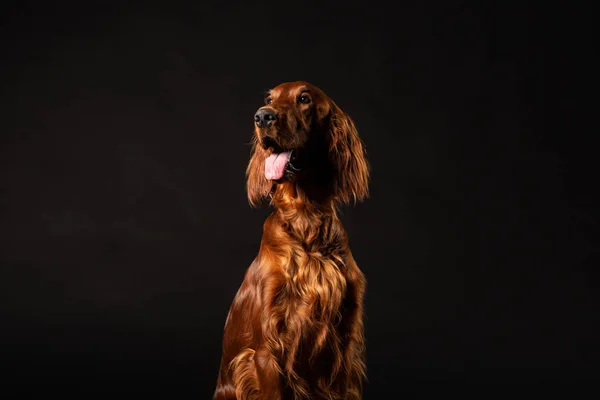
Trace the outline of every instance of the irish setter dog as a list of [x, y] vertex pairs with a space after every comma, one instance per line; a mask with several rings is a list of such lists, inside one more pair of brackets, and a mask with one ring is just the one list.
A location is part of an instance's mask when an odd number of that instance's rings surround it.
[[242, 284], [234, 298], [225, 323], [221, 364], [213, 400], [244, 399], [276, 400], [283, 399], [362, 399], [362, 381], [365, 377], [363, 322], [363, 299], [366, 282], [350, 251], [347, 236], [337, 213], [338, 207], [368, 198], [369, 167], [364, 147], [353, 122], [322, 90], [306, 82], [293, 82], [282, 84], [269, 91], [265, 103], [254, 115], [255, 129], [251, 156], [247, 170], [247, 191], [250, 204], [255, 207], [267, 197], [275, 209], [265, 222], [259, 253], [248, 269]]

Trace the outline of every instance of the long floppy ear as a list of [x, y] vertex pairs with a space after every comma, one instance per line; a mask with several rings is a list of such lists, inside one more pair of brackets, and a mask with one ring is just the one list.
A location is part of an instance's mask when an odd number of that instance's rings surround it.
[[342, 111], [335, 103], [331, 102], [331, 110], [329, 134], [329, 151], [330, 159], [333, 164], [334, 172], [334, 195], [338, 201], [345, 204], [356, 203], [363, 200], [369, 196], [369, 190], [368, 185], [369, 181], [370, 169], [366, 156], [366, 151], [363, 143], [351, 118]]
[[266, 179], [264, 169], [266, 157], [266, 152], [258, 145], [256, 136], [254, 136], [252, 141], [251, 156], [249, 163], [246, 170], [247, 184], [247, 193], [249, 202], [252, 207], [258, 207], [263, 199], [268, 195], [272, 187], [272, 182]]

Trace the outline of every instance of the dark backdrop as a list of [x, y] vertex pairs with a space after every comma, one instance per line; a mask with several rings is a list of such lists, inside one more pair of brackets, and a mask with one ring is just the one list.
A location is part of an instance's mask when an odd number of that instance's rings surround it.
[[595, 380], [598, 357], [594, 281], [598, 276], [598, 218], [594, 193], [595, 131], [588, 128], [583, 117], [594, 109], [581, 99], [590, 84], [591, 12], [569, 5], [553, 8], [521, 2], [517, 8], [502, 2], [401, 2], [383, 7], [373, 2], [327, 4], [306, 2], [237, 4], [196, 2], [147, 4], [92, 2], [50, 4], [21, 2], [2, 11], [2, 86], [0, 156], [0, 324], [2, 379], [26, 389], [108, 391], [154, 392], [168, 384], [201, 398], [211, 398], [219, 364], [221, 333], [230, 302], [258, 248], [267, 207], [251, 210], [246, 201], [244, 172], [249, 156], [253, 112], [262, 104], [263, 91], [287, 80], [306, 80], [320, 87], [353, 117], [366, 143], [372, 167], [372, 199], [342, 212], [352, 250], [369, 283], [366, 301], [369, 379], [365, 399], [394, 398], [400, 393], [431, 388], [424, 383], [544, 383]]

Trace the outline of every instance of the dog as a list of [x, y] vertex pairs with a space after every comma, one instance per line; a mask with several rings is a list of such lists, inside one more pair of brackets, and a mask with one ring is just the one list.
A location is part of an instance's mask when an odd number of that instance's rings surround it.
[[363, 309], [366, 280], [351, 254], [346, 233], [337, 213], [341, 206], [354, 204], [368, 198], [370, 169], [364, 145], [351, 118], [346, 114], [319, 88], [309, 83], [300, 81], [280, 84], [268, 92], [264, 105], [254, 115], [255, 129], [250, 160], [246, 171], [248, 201], [255, 208], [266, 198], [275, 209], [266, 220], [258, 255], [251, 264], [231, 305], [224, 328], [222, 354], [214, 400], [252, 399], [270, 400], [291, 399], [362, 399], [362, 382], [366, 379]]

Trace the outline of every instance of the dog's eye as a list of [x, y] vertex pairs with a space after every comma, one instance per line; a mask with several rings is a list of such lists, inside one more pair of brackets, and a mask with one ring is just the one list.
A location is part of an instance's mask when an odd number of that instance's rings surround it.
[[304, 94], [299, 97], [298, 101], [303, 104], [309, 104], [311, 101], [310, 97], [307, 95]]
[[268, 104], [272, 104], [273, 101], [271, 97], [266, 97], [264, 101], [265, 101], [265, 104], [270, 105]]

